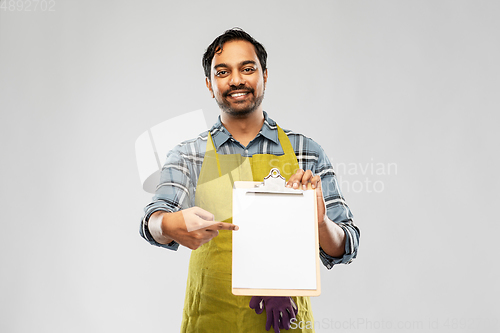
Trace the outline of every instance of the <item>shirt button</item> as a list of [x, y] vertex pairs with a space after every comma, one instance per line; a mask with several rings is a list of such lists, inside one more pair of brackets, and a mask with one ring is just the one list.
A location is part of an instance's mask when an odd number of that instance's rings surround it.
[[248, 155], [248, 151], [249, 150], [245, 149], [245, 154]]

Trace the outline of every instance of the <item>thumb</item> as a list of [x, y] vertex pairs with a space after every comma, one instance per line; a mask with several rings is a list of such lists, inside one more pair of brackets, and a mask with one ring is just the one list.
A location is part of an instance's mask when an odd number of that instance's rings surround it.
[[182, 212], [187, 231], [190, 232], [206, 228], [219, 222], [214, 221], [214, 215], [207, 211], [195, 206], [185, 210], [180, 211]]
[[213, 214], [205, 210], [200, 207], [196, 206], [195, 206], [190, 209], [192, 210], [194, 214], [203, 219], [209, 221], [214, 221], [215, 218]]
[[321, 179], [317, 182], [315, 191], [316, 193], [316, 195], [319, 199], [320, 195], [322, 199], [323, 196], [322, 189], [322, 184]]
[[261, 306], [262, 298], [258, 296], [253, 296], [250, 301], [249, 306], [250, 308], [254, 309], [257, 314], [261, 314], [263, 311], [263, 307]]
[[321, 179], [317, 184], [315, 191], [317, 202], [317, 204], [318, 222], [322, 222], [324, 219], [326, 212], [326, 207], [323, 196], [322, 190], [322, 186]]

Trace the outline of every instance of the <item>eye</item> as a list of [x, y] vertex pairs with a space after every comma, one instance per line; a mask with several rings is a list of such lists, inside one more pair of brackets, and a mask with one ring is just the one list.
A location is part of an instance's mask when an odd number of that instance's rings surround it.
[[216, 72], [215, 75], [219, 77], [222, 77], [227, 76], [228, 72], [224, 70], [220, 70]]
[[245, 73], [252, 73], [256, 71], [257, 70], [253, 67], [246, 67], [248, 68], [244, 68], [243, 71]]

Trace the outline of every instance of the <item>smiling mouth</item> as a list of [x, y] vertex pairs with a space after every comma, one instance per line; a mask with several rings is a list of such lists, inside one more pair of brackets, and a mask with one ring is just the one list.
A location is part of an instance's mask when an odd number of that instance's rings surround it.
[[235, 98], [247, 95], [249, 93], [247, 92], [243, 92], [239, 93], [236, 93], [228, 95], [232, 97]]
[[252, 89], [245, 88], [241, 88], [239, 89], [231, 89], [231, 90], [226, 92], [224, 95], [227, 99], [227, 97], [238, 100], [240, 99], [244, 99], [248, 96], [247, 95], [254, 93]]

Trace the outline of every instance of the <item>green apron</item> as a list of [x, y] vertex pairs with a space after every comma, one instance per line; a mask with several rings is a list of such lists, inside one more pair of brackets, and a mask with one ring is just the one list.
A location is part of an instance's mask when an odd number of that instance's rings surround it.
[[[181, 332], [238, 333], [265, 332], [266, 311], [259, 315], [249, 307], [251, 296], [234, 296], [231, 291], [232, 257], [232, 231], [220, 230], [219, 235], [192, 252], [190, 261], [181, 329]], [[278, 127], [278, 137], [285, 155], [279, 156], [268, 154], [256, 154], [251, 157], [244, 157], [239, 154], [217, 155], [210, 132], [208, 136], [207, 147], [196, 189], [195, 204], [215, 215], [215, 220], [232, 223], [232, 190], [234, 181], [262, 181], [273, 167], [277, 167], [284, 178], [288, 179], [299, 167], [292, 145], [282, 129]], [[309, 297], [292, 297], [299, 308], [296, 325], [297, 329], [281, 332], [315, 332], [310, 329], [299, 329], [299, 321], [303, 322], [301, 327], [311, 326], [314, 322]], [[296, 270], [290, 267], [290, 274], [298, 274]]]

